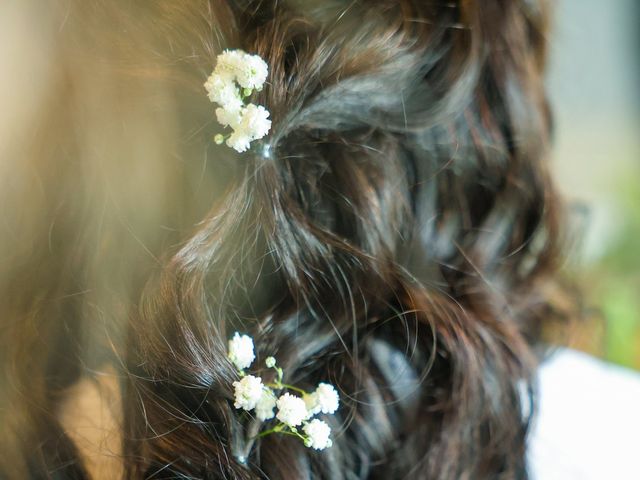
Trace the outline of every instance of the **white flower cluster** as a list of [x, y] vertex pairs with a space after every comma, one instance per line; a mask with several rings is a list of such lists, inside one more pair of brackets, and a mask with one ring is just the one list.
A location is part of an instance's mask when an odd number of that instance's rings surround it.
[[[237, 368], [241, 378], [233, 383], [234, 391], [234, 407], [248, 411], [255, 410], [256, 419], [266, 421], [275, 418], [279, 423], [259, 436], [281, 432], [298, 436], [307, 447], [322, 450], [332, 446], [332, 441], [330, 437], [331, 429], [325, 421], [313, 417], [318, 414], [334, 414], [339, 406], [339, 395], [333, 385], [321, 382], [316, 389], [310, 393], [282, 382], [283, 378], [283, 370], [277, 366], [275, 357], [268, 357], [265, 361], [266, 368], [274, 368], [278, 376], [274, 383], [264, 384], [262, 378], [248, 374], [244, 370], [250, 367], [255, 357], [253, 340], [249, 336], [236, 333], [229, 342], [228, 357]], [[283, 390], [291, 390], [301, 395], [288, 392]], [[302, 425], [301, 431], [297, 428]]]
[[[204, 84], [210, 100], [220, 106], [215, 112], [219, 123], [232, 129], [232, 133], [226, 137], [226, 144], [239, 152], [244, 152], [250, 147], [250, 143], [265, 136], [270, 130], [271, 122], [268, 118], [271, 113], [262, 106], [251, 103], [245, 104], [245, 99], [255, 91], [261, 91], [268, 75], [268, 65], [257, 55], [251, 55], [241, 50], [226, 50], [217, 57], [215, 69]], [[216, 143], [221, 143], [225, 140], [225, 136], [219, 134], [215, 136]]]

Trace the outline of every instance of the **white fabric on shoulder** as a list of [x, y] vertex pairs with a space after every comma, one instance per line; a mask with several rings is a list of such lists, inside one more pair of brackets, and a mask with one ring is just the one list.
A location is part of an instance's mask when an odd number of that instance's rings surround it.
[[539, 372], [539, 389], [538, 412], [533, 422], [528, 444], [528, 465], [531, 480], [613, 480], [640, 479], [640, 374], [632, 371], [603, 362], [583, 353], [568, 349], [561, 349], [541, 365]]

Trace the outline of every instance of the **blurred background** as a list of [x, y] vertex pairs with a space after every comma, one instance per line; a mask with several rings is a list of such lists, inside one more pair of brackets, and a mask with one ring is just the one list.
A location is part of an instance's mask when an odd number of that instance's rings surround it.
[[572, 278], [583, 289], [587, 320], [573, 329], [569, 339], [570, 345], [616, 363], [640, 370], [640, 2], [636, 0], [557, 0], [548, 79], [548, 89], [555, 117], [555, 144], [552, 161], [558, 185], [571, 209], [571, 257], [567, 266]]

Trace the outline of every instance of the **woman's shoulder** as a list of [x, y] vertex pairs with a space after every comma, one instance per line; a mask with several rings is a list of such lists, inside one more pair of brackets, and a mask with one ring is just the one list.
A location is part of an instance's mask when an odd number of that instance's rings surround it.
[[59, 412], [59, 420], [66, 433], [74, 442], [86, 468], [92, 480], [121, 478], [122, 474], [121, 429], [121, 394], [117, 375], [112, 368], [106, 367], [103, 371], [97, 372], [93, 377], [85, 377], [75, 384], [66, 395]]
[[638, 434], [640, 430], [640, 375], [636, 372], [604, 362], [586, 354], [569, 349], [560, 349], [541, 364], [539, 371], [539, 386], [538, 411], [534, 418], [528, 445], [528, 462], [532, 480], [609, 479], [636, 479], [640, 466]]

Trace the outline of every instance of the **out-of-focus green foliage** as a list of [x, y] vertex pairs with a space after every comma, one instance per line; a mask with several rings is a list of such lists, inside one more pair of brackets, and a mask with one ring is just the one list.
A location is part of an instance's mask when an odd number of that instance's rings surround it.
[[621, 216], [624, 220], [623, 226], [616, 238], [609, 246], [605, 254], [587, 274], [587, 279], [592, 287], [587, 287], [588, 300], [601, 308], [605, 323], [604, 354], [607, 359], [613, 362], [640, 369], [640, 181], [640, 173], [632, 171], [620, 184], [620, 188], [616, 194]]

